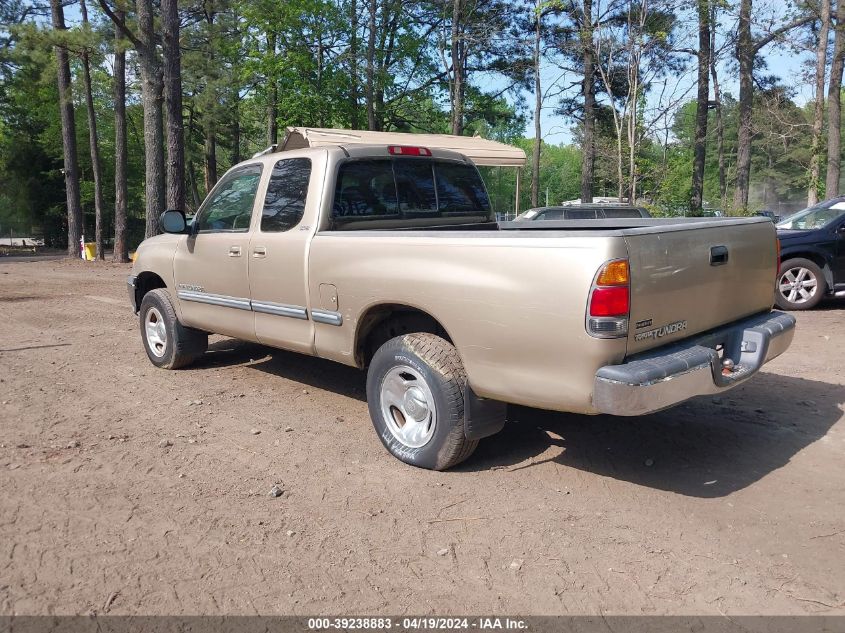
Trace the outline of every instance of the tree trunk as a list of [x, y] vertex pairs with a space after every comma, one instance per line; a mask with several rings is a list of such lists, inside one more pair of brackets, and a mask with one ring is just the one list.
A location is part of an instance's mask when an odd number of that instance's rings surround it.
[[350, 71], [350, 92], [349, 96], [350, 114], [350, 123], [351, 129], [359, 129], [360, 123], [358, 108], [359, 91], [358, 74], [358, 7], [357, 0], [351, 0], [350, 5], [350, 47], [349, 51], [350, 57], [349, 63]]
[[[268, 77], [269, 84], [267, 112], [267, 136], [268, 146], [272, 146], [278, 144], [278, 114], [277, 110], [278, 94], [278, 85], [275, 76]], [[268, 33], [267, 38], [267, 48], [271, 56], [275, 56], [276, 50], [276, 33]]]
[[691, 214], [699, 215], [702, 208], [707, 135], [709, 96], [709, 79], [711, 56], [710, 0], [698, 0], [697, 4], [698, 22], [698, 51], [697, 60], [698, 68], [697, 102], [695, 124], [692, 187], [690, 205]]
[[241, 161], [241, 137], [240, 114], [240, 97], [236, 89], [234, 95], [234, 99], [232, 123], [231, 131], [232, 137], [232, 147], [231, 162], [233, 166]]
[[389, 125], [387, 108], [385, 103], [386, 83], [383, 78], [389, 76], [391, 65], [393, 61], [393, 56], [397, 50], [397, 39], [399, 35], [400, 21], [403, 15], [403, 6], [401, 0], [385, 0], [382, 6], [382, 21], [380, 38], [377, 45], [382, 54], [378, 56], [377, 72], [375, 84], [375, 95], [376, 129], [381, 132]]
[[821, 0], [821, 6], [820, 27], [816, 51], [815, 96], [810, 169], [808, 188], [807, 205], [813, 207], [818, 201], [821, 155], [821, 138], [824, 119], [824, 96], [829, 29], [830, 25], [830, 0]]
[[205, 131], [204, 154], [204, 161], [205, 165], [204, 174], [204, 180], [206, 195], [208, 194], [217, 182], [217, 169], [216, 146], [216, 133], [213, 126], [207, 127]]
[[621, 126], [617, 130], [617, 157], [616, 166], [618, 187], [617, 188], [617, 198], [619, 203], [623, 203], [625, 189], [624, 172], [624, 159]]
[[376, 122], [374, 98], [374, 84], [375, 52], [377, 0], [369, 0], [368, 36], [365, 95], [368, 130], [376, 130]]
[[[316, 84], [315, 88], [317, 94], [323, 94], [323, 85], [324, 57], [324, 46], [321, 33], [317, 33], [317, 55]], [[326, 126], [325, 121], [325, 101], [321, 100], [317, 115], [318, 119], [318, 127], [322, 128]]]
[[138, 51], [140, 65], [141, 87], [144, 119], [145, 174], [146, 220], [146, 237], [151, 237], [159, 233], [159, 218], [165, 207], [165, 187], [162, 108], [163, 94], [163, 81], [161, 65], [156, 49], [156, 35], [154, 29], [153, 7], [152, 0], [136, 0], [136, 8], [139, 27], [138, 39], [141, 45]]
[[629, 204], [633, 204], [637, 197], [637, 178], [636, 161], [639, 138], [639, 115], [638, 111], [641, 83], [640, 67], [643, 53], [642, 35], [645, 31], [645, 26], [649, 13], [649, 6], [647, 2], [642, 2], [639, 6], [638, 14], [633, 10], [634, 4], [630, 5], [628, 16], [629, 44], [628, 78], [629, 90], [629, 100], [627, 125], [628, 131], [627, 137], [628, 147], [628, 184], [627, 195]]
[[541, 18], [541, 8], [538, 0], [534, 7], [536, 12], [535, 19], [534, 50], [533, 49], [535, 102], [534, 119], [534, 125], [535, 137], [533, 149], [532, 179], [531, 186], [531, 205], [535, 207], [539, 206], [540, 163], [542, 138], [541, 137], [541, 118], [543, 97], [541, 87], [541, 80], [540, 73], [542, 25]]
[[166, 203], [167, 208], [185, 210], [185, 150], [182, 99], [181, 59], [180, 42], [180, 26], [177, 0], [161, 0], [163, 43], [163, 76], [166, 111], [167, 181]]
[[769, 143], [766, 148], [767, 166], [767, 171], [764, 194], [764, 204], [766, 209], [771, 209], [778, 203], [775, 197], [776, 185], [774, 170], [774, 165], [773, 148], [771, 143]]
[[[55, 46], [58, 70], [57, 74], [64, 159], [64, 175], [66, 190], [68, 233], [68, 257], [80, 257], [80, 240], [82, 229], [82, 215], [80, 197], [79, 169], [77, 155], [75, 119], [73, 105], [70, 68], [67, 50], [61, 46]], [[50, 0], [53, 28], [57, 31], [64, 31], [66, 28], [61, 0]]]
[[829, 199], [839, 195], [840, 168], [841, 162], [841, 100], [840, 95], [843, 73], [843, 57], [845, 57], [845, 0], [837, 0], [833, 56], [828, 91], [828, 151], [825, 198]]
[[736, 55], [739, 67], [739, 124], [737, 146], [736, 182], [733, 205], [735, 211], [743, 212], [747, 209], [749, 196], [751, 157], [753, 90], [753, 66], [755, 54], [754, 44], [751, 33], [751, 20], [752, 0], [741, 0], [740, 6], [737, 47]]
[[188, 175], [190, 182], [190, 189], [195, 210], [198, 209], [202, 202], [202, 200], [199, 194], [198, 186], [194, 164], [191, 160], [187, 160], [188, 171]]
[[[116, 25], [115, 30], [114, 90], [115, 132], [115, 232], [113, 261], [121, 263], [128, 262], [127, 225], [127, 156], [128, 152], [127, 141], [126, 100], [126, 55], [121, 34], [120, 27]], [[118, 10], [117, 15], [122, 22], [125, 18], [125, 14]]]
[[637, 132], [637, 102], [635, 98], [631, 105], [631, 111], [628, 117], [628, 182], [627, 194], [628, 203], [633, 205], [636, 200], [637, 192], [636, 153], [638, 143]]
[[[103, 219], [104, 207], [102, 184], [102, 171], [97, 131], [96, 114], [93, 101], [89, 51], [86, 47], [82, 53], [83, 86], [84, 86], [89, 134], [89, 142], [94, 184], [96, 257], [101, 260], [105, 260], [103, 232], [104, 217]], [[89, 25], [85, 0], [80, 0], [80, 7], [83, 25]]]
[[580, 34], [583, 57], [584, 74], [582, 86], [584, 100], [581, 181], [581, 188], [580, 198], [582, 203], [591, 203], [593, 199], [593, 185], [595, 154], [594, 132], [595, 128], [595, 104], [594, 61], [592, 7], [592, 0], [584, 0], [583, 5], [584, 14]]
[[451, 30], [451, 52], [452, 78], [451, 131], [452, 135], [463, 135], [463, 96], [464, 92], [463, 61], [461, 53], [461, 35], [460, 26], [462, 18], [462, 0], [453, 0], [453, 8]]
[[711, 55], [710, 65], [714, 91], [716, 122], [717, 152], [719, 179], [719, 188], [721, 208], [724, 212], [727, 207], [727, 185], [725, 156], [724, 127], [722, 107], [720, 87], [718, 79], [717, 65], [715, 57], [716, 17], [716, 2], [711, 2], [711, 43], [710, 47]]
[[[217, 182], [217, 117], [218, 97], [217, 88], [213, 78], [206, 76], [206, 85], [206, 96], [206, 107], [202, 118], [205, 141], [204, 142], [204, 182], [207, 195]], [[203, 5], [205, 12], [208, 31], [208, 38], [206, 50], [210, 67], [214, 68], [215, 52], [215, 41], [214, 24], [216, 13], [213, 3], [208, 0], [204, 0]]]

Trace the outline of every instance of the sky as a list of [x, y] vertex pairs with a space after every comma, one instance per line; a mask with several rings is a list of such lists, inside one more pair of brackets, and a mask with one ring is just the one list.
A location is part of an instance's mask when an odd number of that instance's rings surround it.
[[[767, 61], [768, 67], [765, 72], [779, 77], [784, 84], [793, 86], [795, 92], [794, 99], [799, 106], [813, 99], [813, 87], [808, 79], [801, 75], [806, 73], [801, 66], [814, 58], [810, 53], [796, 54], [787, 44], [775, 42], [767, 46], [760, 54]], [[551, 145], [568, 144], [573, 141], [572, 129], [573, 122], [560, 115], [555, 114], [560, 98], [548, 99], [542, 108], [541, 123], [543, 140]], [[676, 90], [678, 94], [688, 93], [687, 100], [695, 100], [695, 60], [690, 57], [689, 70], [679, 81], [675, 78], [668, 78], [669, 85], [677, 84]], [[738, 80], [730, 65], [732, 60], [728, 59], [720, 64], [719, 72], [720, 84], [723, 93], [727, 92], [736, 95], [738, 91]], [[561, 72], [553, 63], [546, 61], [541, 68], [541, 81], [545, 89], [560, 77]], [[525, 95], [528, 114], [524, 136], [534, 139], [533, 94]], [[786, 0], [763, 0], [761, 13], [774, 11], [775, 16], [780, 10]], [[66, 19], [70, 24], [81, 21], [78, 5], [73, 4], [65, 8]], [[495, 89], [499, 89], [505, 85], [500, 78], [486, 78]], [[564, 78], [564, 83], [579, 79], [576, 75]], [[660, 87], [656, 86], [651, 93], [660, 93]], [[760, 7], [761, 2], [754, 5]]]
[[[778, 76], [783, 84], [793, 87], [795, 93], [793, 97], [796, 103], [800, 106], [813, 99], [814, 87], [806, 76], [806, 70], [803, 66], [809, 61], [814, 62], [814, 55], [807, 53], [797, 54], [785, 43], [773, 43], [762, 50], [760, 54], [767, 62], [767, 68], [763, 73]], [[550, 100], [543, 107], [541, 118], [542, 134], [543, 140], [551, 145], [572, 143], [572, 122], [554, 113], [557, 106], [557, 100]], [[736, 96], [738, 92], [738, 80], [729, 58], [721, 63], [719, 69], [720, 91]], [[690, 70], [679, 80], [673, 77], [667, 80], [670, 86], [676, 83], [678, 95], [688, 91], [688, 100], [695, 100], [695, 58], [690, 58]], [[560, 74], [553, 64], [546, 62], [541, 70], [541, 80], [544, 85], [551, 84]], [[534, 138], [533, 95], [527, 95], [529, 115], [525, 133], [526, 138]], [[656, 85], [652, 93], [661, 91]], [[653, 107], [655, 99], [653, 96], [650, 100]]]

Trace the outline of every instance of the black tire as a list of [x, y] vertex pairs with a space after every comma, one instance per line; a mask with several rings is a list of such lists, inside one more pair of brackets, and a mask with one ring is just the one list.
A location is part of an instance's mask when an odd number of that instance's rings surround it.
[[[815, 307], [823, 299], [827, 289], [825, 277], [820, 267], [812, 261], [804, 258], [792, 258], [782, 262], [779, 269], [776, 293], [776, 304], [783, 310], [807, 310]], [[792, 288], [787, 286], [797, 279], [794, 271], [805, 271], [805, 281], [809, 278], [815, 281], [814, 289], [809, 297], [803, 297], [796, 293], [791, 301]]]
[[[184, 326], [178, 320], [169, 295], [165, 289], [156, 289], [145, 294], [141, 302], [140, 317], [141, 338], [148, 358], [155, 366], [166, 369], [177, 369], [190, 365], [206, 351], [208, 343], [208, 333]], [[160, 322], [166, 335], [156, 340], [150, 339], [147, 326], [148, 322], [153, 323]]]
[[[464, 433], [464, 392], [467, 381], [465, 371], [456, 348], [441, 337], [427, 333], [412, 333], [392, 338], [377, 350], [370, 364], [367, 377], [367, 400], [372, 421], [379, 438], [390, 453], [405, 463], [426, 469], [445, 470], [467, 459], [477, 447], [478, 440], [468, 440]], [[402, 371], [409, 368], [415, 375], [407, 382], [416, 386], [421, 379], [431, 398], [435, 416], [430, 438], [422, 446], [409, 446], [390, 429], [399, 425], [398, 418], [405, 424], [402, 412], [392, 406], [393, 424], [386, 417], [382, 399], [383, 386], [388, 377]]]

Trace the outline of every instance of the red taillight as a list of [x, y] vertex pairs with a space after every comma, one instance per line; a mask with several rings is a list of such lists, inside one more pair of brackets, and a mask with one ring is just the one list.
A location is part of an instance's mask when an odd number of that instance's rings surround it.
[[596, 275], [590, 292], [586, 318], [586, 329], [590, 335], [599, 338], [621, 338], [627, 336], [630, 307], [630, 268], [627, 259], [617, 259], [605, 263]]
[[412, 156], [421, 156], [428, 157], [433, 156], [429, 148], [412, 146], [399, 146], [393, 145], [388, 147], [389, 154], [393, 155]]
[[593, 317], [618, 316], [627, 316], [629, 309], [629, 292], [627, 286], [615, 286], [613, 287], [598, 287], [593, 289], [589, 309], [589, 315]]

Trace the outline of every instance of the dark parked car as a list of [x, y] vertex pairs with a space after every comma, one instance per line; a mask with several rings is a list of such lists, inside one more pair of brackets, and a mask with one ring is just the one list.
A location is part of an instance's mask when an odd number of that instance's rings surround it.
[[615, 219], [622, 218], [646, 218], [651, 217], [648, 211], [640, 207], [622, 204], [600, 203], [602, 204], [576, 204], [564, 206], [554, 206], [529, 209], [518, 216], [515, 220], [520, 221], [571, 220]]
[[828, 200], [789, 216], [776, 224], [781, 246], [781, 261], [776, 299], [777, 305], [783, 309], [792, 310], [810, 309], [815, 306], [826, 296], [845, 295], [845, 196]]

